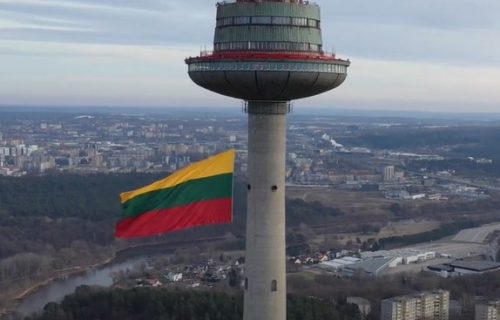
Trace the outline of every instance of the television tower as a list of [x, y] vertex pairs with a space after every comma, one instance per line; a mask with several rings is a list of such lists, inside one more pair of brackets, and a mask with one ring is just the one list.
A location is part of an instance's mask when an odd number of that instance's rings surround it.
[[245, 100], [245, 110], [248, 114], [248, 197], [244, 302], [244, 320], [286, 320], [285, 192], [286, 134], [286, 120], [291, 100], [313, 96], [336, 88], [345, 80], [350, 62], [323, 51], [319, 5], [301, 0], [234, 0], [217, 3], [217, 17], [213, 52], [201, 52], [200, 56], [186, 59], [190, 78], [200, 86], [220, 94]]

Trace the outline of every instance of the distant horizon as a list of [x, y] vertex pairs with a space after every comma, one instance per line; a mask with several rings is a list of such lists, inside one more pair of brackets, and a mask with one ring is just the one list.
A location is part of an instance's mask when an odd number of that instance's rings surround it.
[[[390, 118], [439, 119], [447, 120], [454, 119], [480, 121], [500, 121], [500, 112], [476, 112], [458, 111], [456, 112], [448, 111], [403, 110], [381, 109], [336, 108], [320, 107], [311, 107], [301, 106], [292, 108], [291, 115], [323, 115], [347, 117], [372, 118]], [[88, 105], [74, 106], [52, 105], [0, 105], [0, 112], [36, 112], [45, 113], [56, 112], [72, 114], [99, 113], [124, 113], [128, 112], [140, 114], [160, 114], [172, 112], [189, 114], [190, 113], [202, 111], [209, 113], [225, 113], [237, 115], [243, 113], [241, 105], [229, 106], [157, 106], [153, 107], [149, 106], [108, 106]]]

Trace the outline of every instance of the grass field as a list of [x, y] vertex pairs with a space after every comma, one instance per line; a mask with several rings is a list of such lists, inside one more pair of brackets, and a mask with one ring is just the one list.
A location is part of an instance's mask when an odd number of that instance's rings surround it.
[[365, 192], [349, 191], [330, 188], [316, 187], [287, 187], [287, 197], [293, 199], [301, 199], [308, 202], [317, 201], [326, 206], [337, 208], [350, 215], [351, 217], [369, 214], [371, 216], [386, 216], [388, 212], [388, 208], [392, 201], [384, 198], [382, 194], [378, 192]]
[[[440, 226], [440, 222], [428, 219], [414, 220], [391, 221], [393, 216], [388, 207], [395, 201], [384, 198], [380, 192], [368, 192], [350, 191], [324, 187], [295, 187], [287, 187], [287, 197], [293, 199], [301, 199], [305, 201], [317, 201], [325, 206], [338, 208], [344, 213], [338, 220], [338, 224], [342, 224], [348, 226], [354, 224], [366, 224], [364, 223], [378, 224], [381, 228], [379, 233], [375, 234], [364, 235], [359, 233], [343, 232], [334, 232], [340, 242], [345, 243], [349, 241], [354, 241], [358, 238], [362, 241], [372, 238], [376, 239], [397, 236], [417, 234], [435, 229]], [[328, 225], [321, 229], [321, 226], [311, 226], [317, 231], [319, 231], [317, 241], [324, 241], [323, 237], [328, 237]]]

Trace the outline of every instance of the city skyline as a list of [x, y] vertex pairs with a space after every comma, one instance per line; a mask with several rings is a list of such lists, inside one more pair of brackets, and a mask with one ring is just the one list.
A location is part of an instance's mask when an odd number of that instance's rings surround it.
[[[149, 0], [138, 3], [133, 1], [57, 0], [0, 0], [0, 66], [3, 75], [0, 80], [1, 105], [111, 106], [185, 107], [196, 106], [231, 107], [240, 106], [238, 101], [212, 95], [193, 85], [187, 76], [183, 59], [202, 49], [198, 44], [206, 42], [208, 50], [214, 24], [215, 2], [196, 0], [178, 2]], [[325, 50], [330, 51], [339, 48], [338, 55], [353, 61], [348, 82], [340, 90], [314, 98], [298, 101], [295, 106], [301, 107], [376, 110], [459, 112], [497, 112], [500, 95], [496, 89], [500, 83], [499, 45], [494, 41], [500, 33], [500, 23], [495, 15], [500, 4], [489, 0], [478, 1], [473, 7], [468, 1], [447, 1], [438, 2], [398, 3], [391, 1], [382, 1], [375, 3], [328, 1], [317, 1], [322, 7], [323, 28], [325, 35]]]

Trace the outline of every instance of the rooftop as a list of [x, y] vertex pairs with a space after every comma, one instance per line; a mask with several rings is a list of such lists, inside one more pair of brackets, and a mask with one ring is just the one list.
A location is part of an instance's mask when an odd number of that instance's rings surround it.
[[222, 5], [235, 3], [244, 2], [256, 3], [269, 2], [274, 2], [291, 3], [295, 3], [309, 5], [317, 5], [316, 3], [311, 1], [305, 0], [223, 0], [225, 1], [221, 1], [217, 2], [217, 6]]
[[439, 290], [427, 291], [419, 292], [401, 296], [394, 297], [382, 300], [385, 301], [393, 301], [397, 302], [402, 301], [406, 301], [410, 299], [421, 298], [427, 296], [449, 294], [449, 292], [445, 290], [437, 289]]
[[374, 274], [376, 274], [382, 271], [386, 268], [389, 263], [394, 259], [393, 257], [389, 257], [387, 258], [383, 258], [371, 259], [363, 261], [358, 262], [347, 266], [344, 268], [351, 270], [361, 270], [367, 273]]
[[449, 263], [445, 264], [456, 268], [464, 269], [468, 270], [480, 272], [483, 271], [488, 271], [496, 269], [500, 269], [500, 263], [491, 261], [483, 260], [481, 261], [456, 261]]
[[453, 270], [454, 270], [452, 266], [441, 264], [437, 265], [428, 266], [429, 271], [430, 270], [439, 272], [444, 271], [449, 272], [453, 272]]

